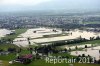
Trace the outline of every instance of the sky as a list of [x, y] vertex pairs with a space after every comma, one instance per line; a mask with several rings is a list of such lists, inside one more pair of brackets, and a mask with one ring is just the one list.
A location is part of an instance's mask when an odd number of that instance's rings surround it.
[[52, 0], [1, 0], [0, 4], [1, 6], [4, 5], [2, 6], [8, 5], [6, 6], [14, 5], [27, 6], [32, 6], [37, 5], [41, 3], [50, 1]]
[[92, 9], [92, 10], [96, 9], [100, 9], [99, 7], [100, 5], [100, 0], [0, 0], [0, 10], [1, 12], [6, 11], [20, 11], [35, 10], [53, 10], [54, 8], [54, 10], [69, 9], [69, 10], [72, 9]]

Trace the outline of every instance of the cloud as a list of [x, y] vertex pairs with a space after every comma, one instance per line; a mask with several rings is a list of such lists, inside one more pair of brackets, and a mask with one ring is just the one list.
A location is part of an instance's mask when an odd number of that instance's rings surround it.
[[7, 5], [23, 5], [27, 6], [34, 5], [38, 5], [38, 4], [51, 1], [52, 0], [1, 0], [0, 3], [0, 5], [6, 6]]

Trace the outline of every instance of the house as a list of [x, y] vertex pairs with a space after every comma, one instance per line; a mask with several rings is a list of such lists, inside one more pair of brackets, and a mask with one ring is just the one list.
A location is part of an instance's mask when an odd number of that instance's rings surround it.
[[28, 54], [26, 55], [25, 55], [21, 58], [25, 59], [29, 59], [32, 60], [33, 59], [33, 55], [32, 54]]
[[16, 62], [20, 62], [21, 63], [26, 64], [30, 63], [33, 59], [33, 55], [31, 54], [27, 54], [19, 57], [17, 57]]

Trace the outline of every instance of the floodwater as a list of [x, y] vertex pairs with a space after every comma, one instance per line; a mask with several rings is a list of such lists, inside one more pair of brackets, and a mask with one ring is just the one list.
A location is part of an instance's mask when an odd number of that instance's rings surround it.
[[13, 33], [9, 30], [5, 29], [0, 29], [0, 37], [3, 37], [7, 35], [8, 34]]
[[87, 57], [89, 55], [93, 57], [97, 60], [99, 60], [100, 58], [100, 54], [99, 49], [100, 51], [100, 46], [96, 46], [98, 47], [89, 48], [88, 47], [86, 51], [85, 49], [82, 51], [72, 51], [71, 54], [72, 55], [78, 56], [79, 55], [85, 54]]
[[43, 35], [47, 35], [56, 34], [62, 34], [62, 31], [61, 30], [57, 30], [56, 28], [56, 32], [52, 31], [53, 29], [39, 28], [35, 28], [37, 29], [28, 29], [26, 32], [19, 35], [18, 38], [17, 37], [14, 41], [14, 44], [18, 45], [16, 44], [18, 44], [22, 45], [22, 43], [20, 42], [23, 42], [23, 45], [25, 45], [27, 46], [27, 41], [26, 43], [27, 40], [24, 42], [25, 41], [20, 41], [20, 39], [21, 37], [21, 40], [25, 40], [25, 38], [31, 38], [30, 42], [32, 43], [30, 44], [39, 43], [51, 42], [56, 41], [67, 40], [76, 39], [80, 37], [81, 35], [81, 37], [89, 40], [91, 36], [92, 37], [97, 38], [95, 37], [100, 36], [100, 33], [91, 32], [79, 30], [77, 29], [78, 30], [68, 31], [70, 32], [65, 31], [65, 33], [70, 33], [68, 35], [53, 37], [46, 37], [48, 38], [44, 37], [43, 36]]
[[76, 47], [77, 46], [77, 48], [85, 48], [85, 45], [86, 45], [88, 46], [86, 47], [91, 47], [93, 45], [91, 44], [86, 44], [82, 45], [78, 45], [74, 46], [65, 46], [66, 49], [70, 49], [68, 48], [72, 49], [76, 49]]

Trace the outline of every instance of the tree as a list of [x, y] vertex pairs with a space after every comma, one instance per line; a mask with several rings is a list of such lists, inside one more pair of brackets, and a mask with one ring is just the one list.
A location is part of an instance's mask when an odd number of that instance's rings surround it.
[[82, 57], [85, 57], [85, 54], [82, 54]]
[[8, 48], [8, 52], [12, 52], [10, 53], [16, 52], [16, 48]]
[[67, 52], [67, 49], [65, 47], [64, 51]]
[[30, 53], [32, 54], [32, 50], [33, 50], [30, 46], [31, 46], [31, 42], [30, 41], [29, 42], [30, 38], [27, 38], [27, 42], [28, 41]]
[[93, 51], [93, 44], [91, 44], [91, 48]]
[[85, 48], [87, 52], [87, 45], [85, 45]]
[[12, 43], [14, 42], [10, 39], [6, 40], [10, 43]]
[[69, 48], [69, 53], [71, 50], [71, 48]]
[[78, 47], [76, 45], [75, 50], [76, 48], [76, 53], [77, 55], [77, 51]]
[[99, 35], [98, 37], [97, 35], [96, 40], [100, 39]]

